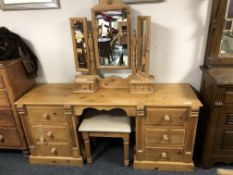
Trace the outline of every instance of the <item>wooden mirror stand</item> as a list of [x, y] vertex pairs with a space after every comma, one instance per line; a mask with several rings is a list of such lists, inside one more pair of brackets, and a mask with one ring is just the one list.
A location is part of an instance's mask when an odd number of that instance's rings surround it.
[[[99, 88], [125, 88], [129, 89], [129, 92], [133, 94], [150, 94], [154, 92], [154, 77], [149, 74], [150, 42], [150, 17], [144, 16], [139, 16], [138, 19], [137, 31], [131, 37], [131, 24], [130, 7], [119, 0], [113, 0], [110, 2], [107, 0], [102, 0], [99, 4], [92, 8], [92, 29], [88, 28], [87, 22], [87, 18], [70, 18], [72, 36], [75, 62], [77, 72], [81, 72], [75, 77], [75, 88], [74, 93], [94, 93]], [[116, 69], [132, 69], [132, 75], [125, 79], [117, 77], [111, 77], [105, 78], [100, 75], [100, 70], [106, 70], [110, 71]]]

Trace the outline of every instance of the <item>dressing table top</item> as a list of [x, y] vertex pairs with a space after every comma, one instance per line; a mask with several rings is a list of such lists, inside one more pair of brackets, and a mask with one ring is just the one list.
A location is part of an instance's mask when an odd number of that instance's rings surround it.
[[91, 94], [73, 94], [74, 84], [43, 84], [37, 86], [26, 94], [15, 103], [18, 105], [24, 104], [27, 105], [69, 105], [104, 106], [135, 106], [139, 105], [150, 106], [160, 106], [164, 107], [169, 106], [192, 106], [193, 109], [197, 109], [202, 106], [202, 105], [190, 86], [191, 85], [185, 84], [155, 84], [155, 93], [150, 95], [136, 94], [130, 94], [128, 89], [98, 89], [97, 93]]

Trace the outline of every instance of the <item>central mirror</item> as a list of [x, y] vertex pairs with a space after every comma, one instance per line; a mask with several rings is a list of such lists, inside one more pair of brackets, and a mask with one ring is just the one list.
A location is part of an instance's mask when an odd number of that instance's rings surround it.
[[119, 1], [114, 1], [113, 3], [109, 3], [106, 1], [102, 1], [101, 3], [92, 9], [93, 21], [93, 29], [94, 33], [96, 64], [98, 69], [125, 69], [130, 68], [130, 27], [130, 18], [128, 6], [124, 4]]

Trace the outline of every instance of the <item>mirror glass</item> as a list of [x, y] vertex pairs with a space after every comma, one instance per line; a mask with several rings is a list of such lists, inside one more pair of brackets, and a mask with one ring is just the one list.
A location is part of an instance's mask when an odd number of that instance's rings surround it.
[[124, 66], [122, 67], [128, 66], [129, 62], [129, 55], [128, 48], [129, 50], [128, 37], [128, 28], [127, 13], [123, 10], [116, 10], [112, 11], [106, 11], [96, 12], [95, 18], [96, 16], [97, 33], [98, 51], [99, 57], [98, 64], [101, 66]]
[[137, 48], [137, 72], [143, 74], [143, 75], [148, 74], [149, 74], [149, 67], [150, 49], [150, 24], [151, 20], [149, 16], [138, 16], [137, 25], [137, 41], [138, 39]]
[[138, 37], [139, 39], [139, 46], [138, 59], [139, 57], [138, 70], [141, 72], [145, 72], [145, 58], [146, 54], [145, 56], [146, 52], [145, 50], [146, 48], [146, 20], [142, 20], [144, 19], [138, 21], [141, 29]]
[[85, 25], [83, 21], [81, 20], [75, 20], [73, 23], [73, 25], [75, 44], [76, 47], [74, 48], [75, 50], [76, 56], [74, 57], [78, 60], [75, 60], [77, 68], [82, 69], [86, 69], [88, 68], [87, 57], [88, 59], [87, 42], [87, 35], [86, 37], [84, 30], [85, 32]]
[[226, 10], [225, 21], [225, 25], [223, 31], [222, 38], [221, 42], [220, 53], [219, 57], [222, 58], [232, 58], [233, 56], [233, 0], [228, 0], [227, 8]]

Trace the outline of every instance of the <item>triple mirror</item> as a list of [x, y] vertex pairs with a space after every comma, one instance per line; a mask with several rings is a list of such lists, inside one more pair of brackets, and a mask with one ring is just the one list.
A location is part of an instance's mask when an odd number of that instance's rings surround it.
[[[71, 29], [75, 61], [76, 65], [76, 70], [80, 72], [86, 72], [87, 74], [92, 72], [93, 65], [97, 70], [100, 69], [134, 69], [138, 73], [144, 75], [149, 75], [150, 39], [150, 17], [146, 16], [139, 16], [137, 20], [137, 32], [134, 43], [131, 43], [132, 37], [131, 35], [130, 10], [129, 6], [123, 3], [119, 0], [115, 0], [109, 3], [108, 0], [103, 0], [92, 9], [92, 27], [88, 27], [88, 23], [86, 18], [70, 18]], [[131, 54], [133, 45], [136, 47], [135, 55]], [[90, 45], [90, 41], [94, 41], [91, 47]]]

